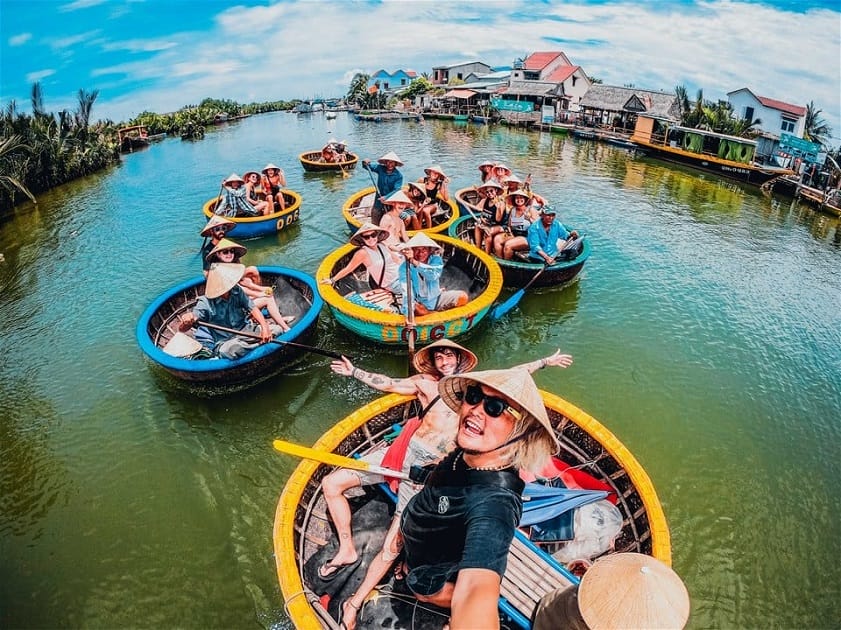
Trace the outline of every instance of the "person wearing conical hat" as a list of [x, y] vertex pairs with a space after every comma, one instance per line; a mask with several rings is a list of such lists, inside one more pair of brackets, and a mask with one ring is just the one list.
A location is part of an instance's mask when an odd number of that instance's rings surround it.
[[[267, 310], [272, 320], [285, 332], [290, 329], [288, 323], [292, 318], [283, 317], [274, 296], [274, 289], [270, 286], [263, 285], [257, 267], [247, 266], [238, 284], [258, 308]], [[215, 263], [236, 264], [240, 263], [241, 259], [247, 252], [248, 248], [224, 237], [208, 254], [206, 258], [208, 269]]]
[[511, 260], [515, 251], [524, 251], [529, 249], [527, 238], [529, 226], [540, 217], [530, 204], [529, 194], [521, 190], [514, 190], [506, 195], [508, 207], [507, 223], [504, 230], [493, 236], [493, 252], [496, 257]]
[[419, 601], [451, 609], [450, 626], [454, 628], [498, 628], [498, 600], [510, 545], [522, 512], [522, 492], [524, 484], [519, 475], [520, 470], [538, 471], [560, 447], [537, 386], [528, 371], [517, 368], [446, 376], [439, 381], [438, 390], [442, 400], [458, 414], [457, 447], [432, 469], [423, 488], [407, 505], [402, 514], [400, 526], [407, 572], [405, 582]]
[[367, 271], [370, 279], [374, 281], [377, 287], [391, 292], [397, 300], [401, 290], [401, 286], [398, 276], [398, 269], [402, 257], [383, 243], [389, 236], [389, 231], [372, 223], [365, 223], [350, 237], [350, 242], [358, 247], [347, 264], [330, 276], [320, 281], [325, 284], [333, 285], [363, 266]]
[[425, 169], [425, 175], [423, 181], [427, 198], [431, 200], [441, 200], [445, 202], [449, 200], [449, 194], [447, 184], [449, 179], [439, 165], [434, 165]]
[[260, 215], [260, 213], [247, 199], [247, 192], [244, 186], [245, 181], [235, 173], [233, 173], [222, 181], [222, 193], [214, 210], [214, 214], [227, 217], [251, 217]]
[[495, 179], [490, 179], [476, 188], [483, 196], [478, 202], [477, 207], [481, 213], [479, 219], [474, 228], [474, 234], [475, 244], [490, 255], [494, 236], [503, 230], [508, 217], [508, 209], [506, 201], [503, 195], [504, 187]]
[[486, 160], [478, 165], [478, 169], [480, 173], [481, 182], [484, 183], [493, 177], [493, 169], [495, 165], [495, 162], [490, 160]]
[[377, 174], [375, 199], [371, 214], [371, 222], [376, 225], [380, 225], [380, 221], [385, 211], [383, 207], [383, 200], [395, 191], [400, 189], [404, 183], [402, 173], [396, 168], [404, 164], [394, 152], [389, 152], [379, 158], [376, 165], [371, 165], [370, 160], [363, 160], [362, 165], [364, 169]]
[[[386, 451], [378, 451], [364, 458], [372, 464], [408, 472], [414, 465], [423, 466], [438, 461], [455, 448], [459, 425], [458, 414], [443, 399], [438, 387], [441, 380], [452, 376], [472, 373], [478, 362], [476, 355], [468, 349], [449, 339], [440, 339], [418, 350], [411, 361], [416, 374], [405, 378], [393, 378], [383, 374], [361, 370], [345, 357], [331, 363], [333, 373], [354, 378], [378, 391], [416, 396], [422, 411], [404, 425], [400, 438]], [[352, 488], [383, 482], [383, 476], [347, 469], [338, 469], [323, 478], [322, 487], [328, 509], [337, 533], [339, 547], [333, 558], [318, 569], [320, 579], [326, 582], [342, 574], [347, 567], [355, 566], [359, 559], [352, 533], [350, 508], [344, 493]], [[394, 519], [385, 539], [382, 551], [372, 560], [365, 577], [357, 589], [345, 602], [341, 611], [342, 621], [349, 630], [355, 627], [357, 613], [367, 595], [387, 572], [399, 554], [399, 517], [409, 500], [419, 491], [421, 485], [401, 479], [396, 487], [398, 502]], [[572, 364], [572, 357], [557, 351], [548, 357], [520, 365], [519, 369], [530, 373], [547, 366], [567, 367]]]
[[201, 256], [203, 263], [203, 271], [206, 274], [210, 264], [205, 262], [207, 256], [210, 252], [230, 231], [236, 227], [236, 223], [229, 218], [217, 214], [213, 214], [199, 234], [206, 239], [205, 240], [201, 250]]
[[[423, 232], [418, 232], [399, 250], [405, 257], [398, 274], [402, 282], [405, 277], [407, 264], [411, 274], [415, 315], [426, 315], [433, 311], [438, 311], [465, 305], [470, 300], [466, 291], [441, 289], [440, 279], [443, 272], [444, 262], [442, 256], [442, 247]], [[402, 306], [406, 312], [406, 299]]]
[[268, 163], [262, 170], [262, 186], [266, 199], [269, 203], [269, 214], [285, 210], [285, 199], [281, 190], [286, 186], [286, 180], [284, 171], [272, 163]]
[[402, 218], [402, 214], [413, 206], [412, 201], [402, 189], [398, 189], [383, 200], [385, 211], [380, 221], [379, 226], [389, 231], [389, 237], [384, 241], [386, 245], [396, 250], [397, 246], [408, 241], [408, 236], [406, 230], [405, 224]]
[[263, 193], [261, 182], [261, 175], [255, 171], [249, 171], [242, 176], [245, 181], [246, 198], [253, 207], [264, 216], [270, 214], [270, 205], [268, 201], [260, 198], [260, 194]]
[[[238, 284], [245, 272], [245, 265], [230, 263], [214, 263], [208, 273], [204, 295], [200, 296], [192, 310], [182, 316], [179, 325], [179, 331], [184, 332], [197, 325], [195, 337], [206, 349], [219, 358], [234, 360], [243, 356], [260, 344], [266, 343], [282, 331], [279, 326], [267, 322], [261, 311], [245, 293]], [[246, 332], [259, 334], [260, 339], [256, 340], [202, 325], [202, 322]]]

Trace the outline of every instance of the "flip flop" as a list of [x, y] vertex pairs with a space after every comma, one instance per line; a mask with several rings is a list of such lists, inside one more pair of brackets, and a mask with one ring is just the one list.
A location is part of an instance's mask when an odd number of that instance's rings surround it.
[[[318, 568], [317, 573], [319, 579], [326, 583], [331, 581], [336, 578], [339, 573], [344, 569], [356, 566], [360, 561], [359, 557], [355, 561], [348, 563], [336, 563], [331, 560], [326, 562]], [[325, 574], [324, 569], [331, 570]]]

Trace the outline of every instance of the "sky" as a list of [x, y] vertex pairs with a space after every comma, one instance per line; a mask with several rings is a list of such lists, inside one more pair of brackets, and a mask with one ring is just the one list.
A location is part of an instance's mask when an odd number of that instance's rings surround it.
[[207, 0], [0, 0], [0, 106], [15, 100], [19, 110], [30, 112], [31, 84], [40, 81], [47, 111], [74, 110], [79, 89], [99, 91], [92, 118], [125, 121], [143, 111], [170, 112], [208, 97], [231, 99], [240, 103], [344, 96], [355, 73], [403, 69], [431, 73], [432, 67], [480, 60], [492, 66], [509, 66], [517, 59], [538, 51], [563, 51], [574, 64], [606, 84], [669, 91], [683, 84], [692, 99], [701, 88], [706, 99], [726, 99], [726, 93], [747, 87], [756, 95], [804, 106], [812, 100], [833, 129], [833, 146], [841, 145], [841, 0], [651, 0], [491, 1], [396, 0], [368, 1], [336, 0], [253, 0], [247, 4]]

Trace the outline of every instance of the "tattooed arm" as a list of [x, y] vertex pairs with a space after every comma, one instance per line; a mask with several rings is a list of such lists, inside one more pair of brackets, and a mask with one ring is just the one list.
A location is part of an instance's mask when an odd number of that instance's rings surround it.
[[331, 362], [331, 369], [336, 373], [345, 376], [352, 376], [374, 389], [385, 392], [409, 395], [415, 395], [419, 392], [414, 379], [410, 378], [393, 378], [380, 374], [365, 371], [355, 367], [346, 357], [342, 357], [342, 359]]

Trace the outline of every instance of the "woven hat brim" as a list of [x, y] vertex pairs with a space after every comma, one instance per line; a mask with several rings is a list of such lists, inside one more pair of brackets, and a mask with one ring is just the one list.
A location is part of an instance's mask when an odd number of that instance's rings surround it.
[[459, 352], [459, 363], [457, 367], [457, 373], [464, 373], [471, 372], [478, 364], [478, 359], [474, 353], [466, 348], [448, 339], [441, 339], [417, 351], [413, 358], [413, 365], [416, 372], [441, 376], [434, 364], [432, 355], [434, 350], [444, 348], [449, 348]]
[[214, 263], [208, 272], [207, 280], [205, 288], [205, 296], [211, 299], [219, 297], [232, 289], [241, 280], [245, 270], [245, 265], [234, 263]]

